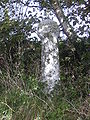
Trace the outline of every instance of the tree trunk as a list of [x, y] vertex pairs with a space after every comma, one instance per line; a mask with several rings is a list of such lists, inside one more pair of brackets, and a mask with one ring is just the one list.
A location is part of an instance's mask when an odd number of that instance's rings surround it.
[[[65, 33], [69, 40], [74, 40], [72, 39], [76, 37], [74, 36], [78, 36], [77, 35], [72, 27], [68, 22], [66, 19], [66, 18], [63, 13], [62, 9], [59, 2], [57, 1], [59, 0], [51, 0], [51, 4], [54, 11], [56, 15], [56, 16], [58, 19], [61, 25], [62, 25], [63, 31]], [[60, 21], [63, 19], [63, 22]]]

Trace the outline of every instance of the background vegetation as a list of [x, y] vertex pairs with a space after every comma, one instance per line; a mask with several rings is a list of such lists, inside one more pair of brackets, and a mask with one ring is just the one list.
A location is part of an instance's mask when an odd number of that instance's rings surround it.
[[[75, 36], [74, 40], [69, 41], [67, 40], [59, 40], [59, 46], [60, 68], [60, 80], [56, 86], [55, 86], [54, 90], [51, 95], [46, 95], [43, 91], [44, 86], [40, 80], [41, 70], [40, 72], [41, 66], [41, 41], [40, 41], [35, 37], [29, 38], [27, 37], [31, 34], [30, 31], [33, 31], [32, 26], [37, 19], [32, 16], [29, 20], [28, 18], [22, 19], [11, 19], [9, 15], [8, 14], [8, 10], [4, 9], [3, 15], [3, 19], [0, 22], [0, 120], [89, 120], [90, 118], [90, 93], [89, 88], [90, 90], [90, 40], [88, 36], [88, 38], [82, 37], [84, 38], [79, 38]], [[5, 8], [8, 2], [8, 0], [6, 2], [5, 0], [1, 0], [0, 5]], [[49, 7], [43, 0], [40, 4], [44, 7], [48, 6]], [[69, 5], [69, 8], [72, 4], [72, 1]], [[88, 12], [88, 8], [84, 13]], [[80, 4], [84, 1], [80, 1], [82, 2], [78, 4]]]

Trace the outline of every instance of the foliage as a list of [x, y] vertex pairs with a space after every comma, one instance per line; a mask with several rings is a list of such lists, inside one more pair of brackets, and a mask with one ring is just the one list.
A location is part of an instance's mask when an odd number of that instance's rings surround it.
[[[13, 85], [13, 83], [10, 84], [8, 89], [8, 85], [6, 82], [6, 86], [1, 85], [0, 89], [2, 92], [1, 91], [0, 102], [0, 115], [1, 119], [3, 118], [15, 120], [20, 119], [24, 120], [24, 119], [28, 120], [32, 120], [36, 118], [39, 119], [44, 120], [42, 119], [51, 120], [56, 120], [54, 119], [60, 120], [64, 120], [62, 119], [69, 120], [75, 120], [80, 119], [89, 120], [89, 110], [88, 105], [89, 107], [89, 101], [90, 101], [88, 97], [89, 93], [89, 73], [88, 75], [89, 61], [90, 57], [89, 56], [89, 44], [86, 43], [88, 42], [80, 41], [76, 41], [76, 42], [72, 44], [76, 47], [74, 48], [69, 44], [66, 43], [68, 42], [60, 42], [59, 47], [60, 54], [61, 80], [61, 84], [56, 85], [55, 89], [52, 94], [53, 97], [50, 98], [49, 96], [44, 94], [43, 92], [43, 88], [41, 83], [35, 78], [35, 74], [29, 74], [25, 69], [25, 73], [24, 71], [23, 74], [19, 73], [19, 79], [17, 74], [17, 77], [16, 75], [17, 85], [12, 88], [9, 87]], [[27, 70], [28, 72], [28, 70], [32, 72], [33, 71], [29, 69], [29, 64], [36, 64], [34, 63], [33, 63], [34, 58], [37, 54], [32, 55], [32, 54], [28, 52], [28, 54], [32, 57], [29, 57], [33, 59], [30, 63], [28, 61], [27, 64]], [[21, 60], [23, 64], [23, 59], [18, 60], [20, 61]], [[38, 54], [40, 54], [40, 51], [38, 51]], [[24, 62], [28, 60], [24, 59]], [[21, 68], [18, 70], [22, 70], [22, 66]], [[15, 80], [14, 77], [13, 75], [13, 80]], [[37, 44], [34, 45], [37, 47]], [[38, 60], [38, 64], [40, 64], [39, 62]], [[40, 50], [40, 45], [39, 48]], [[27, 57], [26, 55], [25, 58]]]
[[[90, 42], [89, 38], [86, 40], [85, 38], [81, 39], [74, 37], [76, 38], [71, 41], [64, 41], [60, 40], [59, 43], [60, 68], [60, 79], [61, 79], [57, 85], [56, 85], [54, 90], [51, 95], [51, 96], [44, 93], [43, 89], [45, 85], [40, 81], [41, 73], [40, 68], [41, 70], [41, 41], [37, 41], [37, 38], [33, 37], [29, 38], [29, 37], [33, 31], [34, 31], [33, 26], [38, 19], [34, 17], [21, 19], [11, 19], [8, 13], [9, 13], [8, 9], [4, 9], [4, 15], [2, 20], [0, 20], [0, 120], [56, 120], [89, 120], [90, 118], [90, 100], [89, 96], [90, 96], [89, 90], [90, 84]], [[48, 2], [42, 1], [41, 3], [39, 0], [41, 7], [41, 9], [45, 8], [45, 7], [49, 9], [50, 5], [50, 3]], [[8, 0], [1, 0], [0, 3], [3, 9], [8, 7], [7, 2], [8, 4]], [[88, 12], [83, 11], [86, 13]]]

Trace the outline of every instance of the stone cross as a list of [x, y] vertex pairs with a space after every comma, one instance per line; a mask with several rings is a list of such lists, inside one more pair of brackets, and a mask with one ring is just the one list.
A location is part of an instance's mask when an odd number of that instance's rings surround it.
[[42, 44], [41, 60], [41, 72], [42, 76], [41, 78], [44, 83], [45, 81], [47, 85], [45, 89], [46, 92], [50, 93], [53, 89], [56, 83], [60, 78], [59, 73], [60, 75], [59, 66], [59, 55], [58, 44], [59, 28], [57, 24], [57, 23], [52, 20], [48, 19], [46, 19], [39, 23], [38, 28], [38, 35], [41, 40]]

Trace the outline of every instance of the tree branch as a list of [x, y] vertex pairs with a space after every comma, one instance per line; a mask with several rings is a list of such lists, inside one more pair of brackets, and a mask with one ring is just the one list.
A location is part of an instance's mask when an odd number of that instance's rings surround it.
[[[70, 24], [68, 22], [66, 19], [66, 18], [61, 8], [61, 6], [58, 1], [59, 0], [52, 0], [51, 2], [52, 6], [57, 18], [58, 18], [59, 21], [62, 26], [64, 32], [68, 38], [68, 39], [72, 40], [71, 39], [75, 38], [75, 35], [77, 38], [77, 35]], [[61, 20], [62, 18], [64, 22], [62, 24]]]

